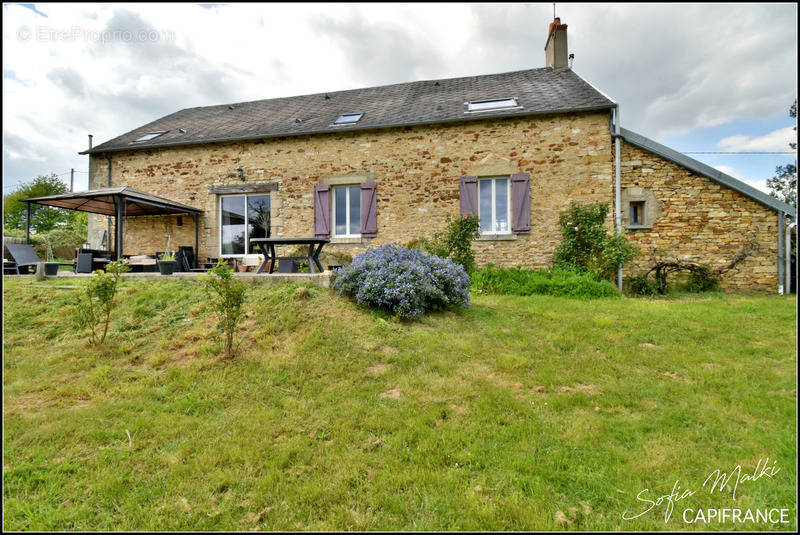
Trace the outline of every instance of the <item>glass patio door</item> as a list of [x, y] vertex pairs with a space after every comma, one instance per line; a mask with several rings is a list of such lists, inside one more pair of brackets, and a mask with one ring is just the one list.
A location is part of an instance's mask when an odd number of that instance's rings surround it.
[[220, 232], [221, 256], [233, 256], [249, 254], [249, 239], [270, 237], [270, 199], [268, 194], [260, 194], [258, 195], [240, 195], [224, 196], [220, 198]]

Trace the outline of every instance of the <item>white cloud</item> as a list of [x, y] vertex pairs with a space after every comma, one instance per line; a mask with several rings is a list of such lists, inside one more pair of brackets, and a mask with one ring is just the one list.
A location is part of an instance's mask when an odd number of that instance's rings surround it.
[[766, 180], [748, 179], [749, 180], [744, 180], [746, 183], [764, 192], [769, 194], [770, 190], [767, 185]]
[[760, 136], [755, 136], [739, 135], [727, 137], [719, 141], [717, 145], [720, 150], [733, 152], [756, 151], [772, 151], [781, 152], [790, 151], [789, 142], [796, 142], [796, 133], [792, 127], [785, 127]]
[[[89, 132], [97, 144], [182, 108], [427, 79], [502, 72], [543, 66], [545, 33], [553, 12], [551, 4], [230, 4], [207, 8], [194, 4], [36, 4], [39, 13], [16, 4], [3, 4], [3, 80], [4, 180], [12, 182], [29, 179], [38, 174], [86, 169], [87, 158], [76, 154], [86, 147]], [[569, 49], [576, 54], [575, 71], [621, 103], [623, 125], [654, 139], [745, 118], [784, 116], [796, 93], [797, 18], [795, 6], [754, 4], [704, 5], [557, 4], [558, 13], [569, 26]], [[163, 38], [153, 41], [98, 40], [110, 30], [158, 32]], [[32, 33], [26, 40], [20, 37], [25, 28]]]
[[743, 180], [745, 177], [734, 168], [730, 166], [724, 165], [718, 165], [713, 168], [724, 173], [736, 179]]

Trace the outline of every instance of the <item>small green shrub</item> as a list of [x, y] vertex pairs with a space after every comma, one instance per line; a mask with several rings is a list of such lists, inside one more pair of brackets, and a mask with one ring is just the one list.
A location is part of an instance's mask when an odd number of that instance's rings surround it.
[[446, 220], [446, 226], [433, 234], [430, 238], [418, 237], [401, 246], [408, 249], [417, 249], [442, 258], [448, 258], [461, 265], [469, 273], [475, 269], [475, 260], [471, 245], [473, 240], [479, 235], [480, 218], [475, 215], [468, 215], [454, 216], [447, 213]]
[[694, 293], [698, 293], [716, 291], [719, 289], [719, 279], [711, 274], [709, 266], [702, 266], [700, 269], [690, 272], [686, 282], [682, 288], [685, 291]]
[[619, 266], [626, 263], [638, 254], [638, 249], [630, 242], [628, 237], [614, 233], [603, 225], [609, 210], [609, 203], [594, 203], [583, 205], [573, 202], [565, 213], [559, 217], [559, 226], [561, 230], [562, 240], [555, 252], [554, 260], [556, 266], [575, 269], [593, 274], [596, 278], [610, 280]]
[[659, 292], [658, 282], [654, 279], [646, 274], [641, 274], [630, 278], [629, 281], [629, 287], [631, 292], [636, 295], [647, 296], [657, 295]]
[[444, 258], [450, 258], [454, 262], [461, 265], [469, 273], [475, 269], [475, 259], [472, 247], [472, 242], [479, 234], [480, 218], [476, 215], [451, 216], [449, 213], [446, 217], [447, 224], [444, 229], [435, 232], [427, 248], [428, 253]]
[[472, 273], [472, 289], [479, 293], [526, 296], [535, 294], [589, 298], [616, 297], [620, 295], [616, 288], [608, 281], [598, 281], [590, 274], [573, 269], [561, 268], [534, 270], [527, 270], [519, 267], [510, 269], [498, 268], [491, 265]]
[[46, 233], [46, 239], [50, 242], [55, 258], [73, 259], [75, 255], [75, 249], [80, 247], [86, 242], [87, 238], [86, 232], [81, 233], [80, 231], [68, 228], [56, 228]]
[[405, 243], [400, 245], [400, 247], [410, 249], [417, 249], [423, 251], [425, 251], [427, 240], [425, 237], [416, 237]]
[[[129, 271], [128, 261], [123, 259], [108, 264], [105, 270], [96, 270], [83, 292], [78, 294], [74, 306], [74, 317], [80, 329], [90, 328], [89, 342], [93, 345], [99, 345], [103, 344], [107, 335], [111, 313], [115, 305], [114, 299], [116, 294], [121, 273]], [[102, 334], [99, 333], [102, 324]]]
[[232, 358], [235, 354], [234, 341], [235, 330], [244, 312], [243, 307], [246, 295], [244, 283], [234, 280], [232, 271], [224, 259], [220, 258], [215, 266], [205, 274], [199, 276], [210, 304], [218, 320], [217, 330], [225, 336], [225, 353], [228, 358]]

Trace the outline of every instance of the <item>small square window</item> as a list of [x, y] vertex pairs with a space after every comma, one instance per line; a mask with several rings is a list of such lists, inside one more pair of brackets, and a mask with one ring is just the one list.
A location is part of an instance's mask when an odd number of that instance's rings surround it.
[[642, 226], [645, 224], [644, 217], [644, 211], [645, 201], [640, 201], [638, 202], [630, 202], [629, 215], [629, 226]]
[[133, 141], [135, 142], [139, 142], [148, 141], [160, 136], [166, 133], [168, 131], [162, 131], [158, 132], [153, 132], [145, 134]]
[[334, 123], [335, 125], [352, 124], [356, 123], [363, 117], [364, 113], [355, 113], [353, 114], [344, 114], [339, 116]]

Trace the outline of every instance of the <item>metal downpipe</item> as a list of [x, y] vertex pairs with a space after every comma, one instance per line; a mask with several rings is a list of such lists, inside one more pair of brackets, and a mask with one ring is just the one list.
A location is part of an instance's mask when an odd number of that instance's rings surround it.
[[[615, 222], [617, 234], [622, 234], [621, 192], [620, 161], [620, 132], [619, 105], [617, 104], [614, 109], [615, 135], [614, 134], [615, 144]], [[622, 291], [622, 265], [620, 264], [617, 271], [617, 284], [620, 291]]]
[[785, 214], [782, 212], [778, 212], [778, 260], [777, 264], [778, 278], [779, 285], [778, 286], [778, 291], [779, 295], [783, 295], [785, 292], [784, 285], [783, 260], [784, 254], [783, 249], [784, 239], [783, 232]]
[[[110, 156], [106, 154], [105, 156], [108, 164], [107, 169], [107, 187], [111, 187], [112, 164]], [[106, 243], [109, 251], [111, 248], [111, 216], [107, 216], [107, 226]]]

